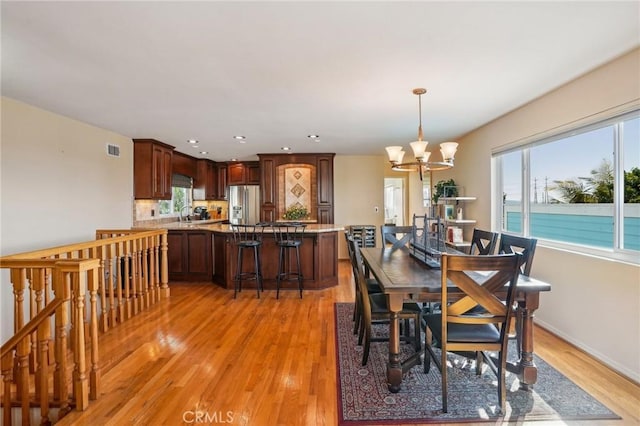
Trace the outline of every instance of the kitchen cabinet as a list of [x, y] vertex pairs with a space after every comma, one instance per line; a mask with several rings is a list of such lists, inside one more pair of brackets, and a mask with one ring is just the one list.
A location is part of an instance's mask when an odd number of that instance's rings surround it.
[[260, 185], [260, 167], [259, 162], [243, 162], [237, 163], [228, 163], [227, 169], [228, 185]]
[[212, 243], [211, 232], [204, 230], [169, 230], [168, 235], [168, 260], [169, 280], [174, 281], [211, 281], [213, 277]]
[[197, 172], [194, 180], [193, 193], [194, 200], [198, 201], [211, 200], [226, 200], [226, 171], [227, 167], [225, 163], [216, 163], [210, 160], [202, 159], [196, 160], [196, 168]]
[[195, 178], [196, 174], [196, 169], [197, 161], [194, 157], [178, 152], [174, 152], [172, 164], [172, 173], [179, 174]]
[[215, 164], [213, 161], [204, 159], [198, 159], [196, 162], [196, 175], [193, 184], [193, 199], [198, 201], [211, 200], [217, 199], [217, 172]]
[[258, 154], [260, 159], [261, 187], [261, 221], [272, 221], [280, 219], [284, 213], [282, 200], [277, 199], [284, 189], [279, 187], [283, 184], [278, 177], [278, 170], [280, 166], [296, 164], [312, 166], [316, 185], [315, 197], [311, 202], [311, 217], [321, 224], [330, 224], [334, 222], [333, 162], [335, 154], [331, 153], [321, 153], [317, 154]]
[[147, 199], [162, 200], [171, 199], [172, 164], [174, 147], [152, 139], [133, 139], [134, 145], [134, 195], [135, 199]]
[[[303, 286], [305, 290], [315, 290], [331, 287], [338, 284], [338, 240], [340, 236], [338, 231], [322, 232], [313, 232], [305, 231], [303, 238], [303, 242], [300, 248], [300, 260], [302, 271], [304, 277]], [[213, 282], [222, 287], [231, 290], [235, 285], [233, 278], [236, 272], [238, 251], [233, 242], [233, 237], [231, 232], [227, 230], [213, 230]], [[278, 270], [278, 262], [279, 250], [272, 232], [265, 232], [263, 236], [261, 250], [263, 285], [266, 290], [274, 290], [276, 286], [276, 277]], [[252, 251], [245, 251], [243, 261], [243, 272], [253, 271]], [[243, 282], [243, 289], [255, 289], [255, 281]], [[291, 288], [292, 282], [283, 282], [283, 288]]]
[[217, 181], [216, 183], [217, 191], [216, 199], [221, 200], [227, 200], [227, 165], [223, 163], [217, 163], [216, 165], [217, 173], [216, 171]]

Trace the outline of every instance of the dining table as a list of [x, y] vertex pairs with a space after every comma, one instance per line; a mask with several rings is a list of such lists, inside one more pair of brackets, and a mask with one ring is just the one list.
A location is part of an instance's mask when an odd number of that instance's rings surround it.
[[[441, 300], [441, 271], [432, 258], [425, 258], [424, 253], [416, 252], [406, 247], [395, 249], [388, 246], [381, 248], [361, 248], [362, 259], [367, 269], [379, 283], [381, 289], [386, 296], [390, 313], [389, 334], [389, 352], [386, 372], [388, 388], [394, 394], [401, 389], [403, 374], [412, 367], [420, 363], [420, 352], [405, 360], [400, 360], [400, 326], [398, 313], [402, 310], [404, 301], [447, 303]], [[537, 369], [533, 357], [534, 346], [533, 331], [533, 320], [535, 311], [539, 307], [540, 293], [552, 290], [550, 284], [532, 277], [520, 274], [518, 279], [516, 292], [517, 308], [515, 313], [519, 318], [521, 326], [518, 331], [521, 334], [517, 340], [519, 357], [517, 363], [508, 365], [508, 368], [518, 374], [521, 388], [530, 390], [537, 381]], [[450, 302], [465, 295], [451, 284], [447, 289]]]

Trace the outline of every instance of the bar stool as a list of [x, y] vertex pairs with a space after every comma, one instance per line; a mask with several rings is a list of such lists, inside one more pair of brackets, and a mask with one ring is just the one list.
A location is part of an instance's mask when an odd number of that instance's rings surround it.
[[[302, 245], [304, 232], [307, 224], [295, 223], [290, 223], [286, 224], [274, 224], [273, 226], [275, 241], [279, 249], [278, 275], [276, 276], [277, 290], [276, 298], [279, 298], [280, 285], [281, 281], [290, 281], [297, 280], [300, 294], [300, 298], [302, 298], [303, 286], [303, 276], [300, 261], [300, 246]], [[294, 273], [291, 269], [291, 258], [290, 254], [293, 250], [295, 252], [297, 269]]]
[[[236, 273], [234, 277], [235, 284], [234, 295], [234, 299], [241, 290], [243, 280], [256, 280], [257, 297], [260, 298], [260, 292], [263, 288], [262, 279], [260, 248], [262, 244], [262, 235], [264, 226], [258, 225], [230, 224], [233, 234], [233, 241], [237, 248], [237, 266]], [[244, 249], [252, 249], [254, 260], [254, 270], [243, 272], [243, 261]]]

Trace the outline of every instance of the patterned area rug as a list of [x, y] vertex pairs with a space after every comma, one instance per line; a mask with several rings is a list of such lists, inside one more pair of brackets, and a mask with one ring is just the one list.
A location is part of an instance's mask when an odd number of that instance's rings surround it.
[[[362, 346], [357, 346], [357, 336], [353, 334], [353, 324], [352, 320], [353, 304], [336, 302], [335, 309], [338, 369], [338, 394], [339, 424], [344, 425], [415, 423], [482, 422], [511, 421], [515, 422], [534, 421], [604, 419], [620, 419], [618, 416], [540, 358], [535, 356], [535, 362], [538, 368], [538, 380], [532, 392], [519, 390], [519, 382], [515, 375], [507, 373], [507, 406], [503, 417], [497, 414], [498, 399], [496, 377], [489, 369], [480, 376], [476, 376], [473, 361], [451, 354], [447, 358], [453, 366], [448, 369], [448, 381], [449, 413], [443, 413], [441, 409], [441, 375], [433, 364], [429, 374], [424, 374], [422, 365], [415, 366], [404, 375], [401, 391], [395, 394], [388, 391], [386, 381], [386, 364], [388, 356], [388, 344], [373, 342], [367, 366], [361, 366]], [[406, 358], [414, 352], [411, 344], [403, 343], [401, 360]], [[386, 325], [374, 326], [374, 334], [381, 335], [386, 332]], [[516, 354], [515, 348], [508, 353]]]

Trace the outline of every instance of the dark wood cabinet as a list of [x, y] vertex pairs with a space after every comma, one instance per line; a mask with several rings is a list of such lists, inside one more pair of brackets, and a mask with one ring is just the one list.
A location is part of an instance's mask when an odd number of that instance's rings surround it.
[[174, 147], [152, 139], [133, 139], [134, 145], [134, 197], [137, 199], [152, 199], [156, 200], [171, 199], [171, 188], [173, 153]]
[[239, 185], [260, 184], [260, 167], [259, 162], [241, 162], [237, 163], [228, 163], [227, 170], [228, 185]]
[[221, 200], [227, 200], [227, 165], [223, 163], [217, 163], [216, 165], [217, 173], [216, 171], [217, 181], [216, 185], [217, 191], [216, 199]]
[[169, 279], [173, 281], [211, 281], [213, 277], [212, 241], [211, 236], [211, 232], [202, 230], [191, 230], [187, 231], [179, 230], [170, 230], [168, 233], [168, 259]]
[[217, 199], [217, 170], [213, 161], [204, 159], [198, 159], [196, 162], [196, 177], [194, 178], [193, 191], [193, 199], [198, 201], [209, 200], [213, 200]]
[[299, 164], [304, 165], [311, 165], [315, 171], [314, 177], [316, 186], [316, 193], [312, 207], [316, 211], [312, 212], [312, 218], [317, 220], [321, 224], [329, 224], [334, 223], [333, 161], [335, 154], [331, 153], [323, 153], [319, 154], [258, 154], [260, 159], [261, 191], [261, 221], [273, 221], [281, 218], [284, 211], [282, 206], [278, 204], [278, 196], [285, 188], [278, 188], [281, 184], [278, 174], [278, 166]]
[[172, 173], [184, 175], [195, 179], [197, 171], [197, 159], [188, 155], [178, 152], [174, 152], [172, 164]]
[[[315, 290], [338, 285], [338, 243], [339, 233], [335, 232], [311, 233], [305, 233], [300, 250], [302, 272], [304, 277], [304, 289], [309, 290]], [[236, 272], [238, 251], [236, 246], [232, 242], [232, 235], [228, 232], [219, 232], [213, 231], [213, 251], [214, 255], [213, 282], [227, 289], [233, 289], [235, 284], [233, 277]], [[278, 270], [278, 263], [279, 249], [271, 233], [265, 232], [262, 241], [261, 251], [263, 284], [265, 289], [272, 290], [276, 288], [276, 277]], [[243, 261], [243, 272], [253, 271], [253, 260], [251, 251], [245, 250]], [[243, 288], [255, 288], [255, 282], [248, 281], [243, 283]], [[283, 283], [283, 289], [293, 288], [291, 282]]]
[[193, 193], [194, 200], [202, 201], [203, 200], [226, 200], [226, 181], [227, 167], [225, 163], [216, 163], [210, 160], [199, 159], [196, 164], [197, 172], [194, 182]]

